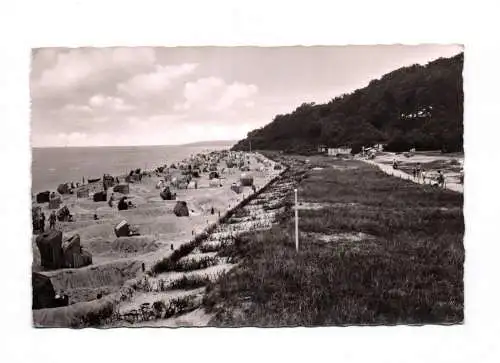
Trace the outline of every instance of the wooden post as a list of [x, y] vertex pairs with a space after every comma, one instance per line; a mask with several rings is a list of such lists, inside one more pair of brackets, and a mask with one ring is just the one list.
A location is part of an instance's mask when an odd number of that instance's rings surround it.
[[299, 242], [298, 223], [298, 202], [297, 189], [294, 190], [295, 194], [295, 240], [296, 250], [298, 253], [299, 246]]

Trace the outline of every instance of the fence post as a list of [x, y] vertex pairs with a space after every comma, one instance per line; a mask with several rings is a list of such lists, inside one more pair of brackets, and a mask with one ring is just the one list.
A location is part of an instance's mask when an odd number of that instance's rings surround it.
[[294, 190], [295, 194], [295, 240], [296, 250], [298, 253], [299, 243], [298, 222], [298, 202], [297, 189]]

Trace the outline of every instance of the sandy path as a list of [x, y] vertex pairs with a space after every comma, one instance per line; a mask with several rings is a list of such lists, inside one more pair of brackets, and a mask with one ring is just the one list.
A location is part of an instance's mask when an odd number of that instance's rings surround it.
[[[424, 180], [420, 178], [413, 178], [413, 176], [401, 170], [397, 169], [393, 169], [392, 165], [382, 163], [371, 160], [361, 159], [364, 162], [376, 166], [385, 173], [392, 176], [411, 181], [418, 184], [430, 184], [436, 181], [428, 178]], [[463, 193], [463, 185], [454, 182], [446, 181], [445, 188], [456, 192]]]

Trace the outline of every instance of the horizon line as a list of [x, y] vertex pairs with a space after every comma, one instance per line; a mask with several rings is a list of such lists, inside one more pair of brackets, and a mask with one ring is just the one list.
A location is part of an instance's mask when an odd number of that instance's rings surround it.
[[57, 146], [53, 145], [41, 146], [36, 146], [32, 145], [29, 147], [33, 149], [36, 148], [81, 148], [104, 147], [139, 147], [162, 146], [187, 146], [199, 144], [219, 143], [223, 143], [227, 142], [228, 144], [232, 143], [236, 143], [240, 140], [206, 140], [202, 141], [198, 141], [180, 144], [156, 144], [126, 145], [94, 145], [64, 146]]

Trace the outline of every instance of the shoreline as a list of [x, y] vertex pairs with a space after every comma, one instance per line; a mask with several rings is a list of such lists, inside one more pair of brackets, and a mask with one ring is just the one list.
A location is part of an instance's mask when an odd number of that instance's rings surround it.
[[[83, 290], [99, 290], [99, 286], [93, 286], [93, 280], [97, 281], [101, 279], [108, 280], [113, 277], [105, 276], [108, 270], [114, 270], [120, 266], [125, 266], [130, 269], [129, 274], [115, 289], [102, 297], [101, 302], [91, 299], [77, 301], [66, 307], [33, 310], [35, 326], [50, 326], [50, 319], [57, 325], [58, 318], [51, 319], [43, 316], [57, 314], [56, 310], [63, 309], [58, 313], [68, 314], [72, 310], [86, 309], [85, 306], [102, 306], [110, 301], [114, 301], [121, 296], [120, 290], [127, 290], [127, 283], [142, 275], [140, 268], [140, 263], [145, 263], [147, 271], [160, 260], [167, 257], [183, 245], [203, 235], [207, 235], [207, 231], [215, 228], [226, 219], [232, 213], [250, 200], [253, 196], [258, 194], [278, 176], [284, 170], [273, 170], [276, 163], [258, 153], [244, 153], [245, 157], [249, 155], [271, 163], [271, 169], [253, 178], [258, 184], [255, 193], [247, 189], [243, 193], [234, 195], [230, 190], [228, 195], [229, 181], [240, 175], [241, 171], [234, 171], [226, 177], [224, 185], [219, 191], [226, 191], [229, 203], [221, 211], [220, 218], [217, 213], [213, 218], [208, 218], [206, 224], [199, 224], [192, 229], [192, 233], [189, 234], [189, 230], [183, 230], [174, 243], [175, 248], [171, 249], [171, 241], [156, 250], [131, 256], [113, 258], [106, 262], [95, 262], [91, 265], [76, 269], [61, 269], [50, 271], [39, 271], [44, 275], [48, 276], [54, 284], [54, 288], [59, 291], [65, 286], [75, 287], [75, 281], [80, 281]], [[189, 196], [191, 190], [187, 190], [184, 196]], [[136, 183], [137, 188], [141, 188], [141, 183]], [[192, 227], [192, 223], [186, 223], [184, 227], [188, 225]], [[147, 201], [140, 206], [149, 205]], [[83, 280], [91, 281], [89, 283], [83, 282]], [[207, 191], [214, 190], [207, 187]], [[89, 221], [90, 226], [95, 224]], [[162, 201], [167, 204], [170, 201]], [[71, 234], [68, 230], [65, 234]], [[135, 239], [141, 239], [141, 235]], [[182, 218], [175, 221], [182, 221]], [[119, 241], [120, 237], [115, 239]], [[217, 196], [212, 195], [215, 199]]]
[[[142, 149], [140, 148], [158, 149], [165, 152], [165, 155], [161, 157], [161, 161], [155, 156], [152, 162], [148, 161], [146, 154], [143, 160], [132, 161], [127, 165], [122, 165], [125, 161], [121, 160], [118, 167], [112, 163], [106, 169], [99, 172], [79, 172], [72, 176], [66, 177], [57, 177], [57, 170], [69, 169], [72, 170], [81, 170], [77, 160], [74, 160], [76, 164], [63, 166], [51, 165], [38, 165], [43, 158], [55, 157], [52, 155], [39, 155], [36, 159], [32, 150], [31, 170], [45, 173], [44, 177], [36, 183], [39, 186], [35, 186], [35, 178], [31, 177], [31, 193], [32, 197], [39, 193], [47, 191], [56, 191], [59, 184], [66, 182], [79, 182], [81, 187], [82, 177], [86, 179], [86, 185], [88, 179], [102, 178], [102, 175], [106, 173], [122, 179], [132, 170], [139, 168], [143, 169], [147, 165], [144, 171], [152, 172], [158, 167], [164, 165], [168, 159], [168, 165], [177, 164], [190, 157], [201, 153], [206, 154], [230, 149], [231, 145], [227, 144], [226, 147], [210, 147], [191, 145], [162, 145], [128, 146], [79, 147], [59, 147], [35, 148], [38, 152], [43, 153], [53, 150], [62, 151], [65, 149], [80, 150], [78, 149], [93, 151], [100, 149], [117, 152], [125, 152], [129, 151], [133, 148]], [[190, 150], [185, 153], [179, 153], [180, 148]], [[100, 155], [93, 155], [94, 159]], [[54, 178], [50, 177], [49, 174], [53, 174]], [[98, 158], [95, 163], [99, 163]], [[158, 156], [159, 152], [154, 154]]]

